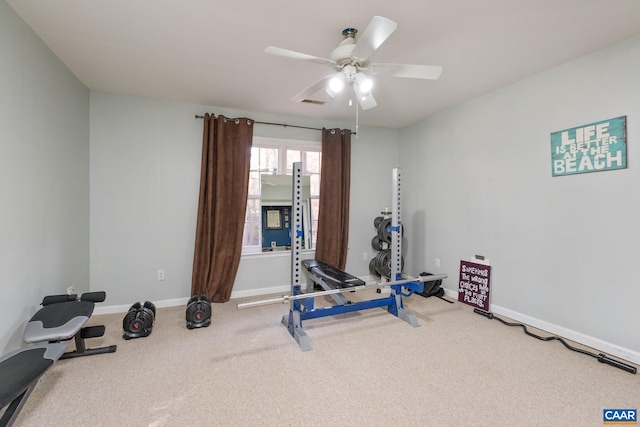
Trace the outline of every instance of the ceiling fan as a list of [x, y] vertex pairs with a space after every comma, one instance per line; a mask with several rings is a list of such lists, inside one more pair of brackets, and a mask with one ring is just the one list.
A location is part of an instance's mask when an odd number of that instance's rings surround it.
[[361, 107], [365, 110], [375, 107], [377, 103], [371, 91], [373, 87], [372, 75], [425, 79], [438, 79], [442, 72], [442, 67], [438, 66], [383, 63], [370, 63], [370, 57], [397, 28], [397, 23], [387, 18], [379, 16], [374, 16], [360, 37], [356, 42], [357, 28], [345, 28], [342, 33], [344, 40], [332, 52], [329, 59], [314, 56], [272, 46], [266, 48], [265, 53], [281, 56], [293, 59], [303, 60], [331, 66], [335, 71], [316, 82], [293, 97], [293, 101], [300, 102], [311, 97], [315, 93], [324, 89], [328, 96], [333, 98], [347, 85], [351, 86]]

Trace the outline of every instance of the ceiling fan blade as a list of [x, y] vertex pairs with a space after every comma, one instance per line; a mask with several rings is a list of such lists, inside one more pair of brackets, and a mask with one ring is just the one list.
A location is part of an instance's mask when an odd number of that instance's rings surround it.
[[317, 63], [325, 65], [330, 65], [335, 66], [336, 62], [331, 60], [293, 51], [285, 49], [272, 46], [268, 46], [264, 51], [265, 53], [284, 57], [288, 58], [293, 59], [303, 60]]
[[318, 92], [326, 87], [328, 82], [334, 75], [333, 74], [325, 77], [316, 82], [293, 97], [291, 101], [297, 102], [301, 102], [306, 99], [308, 99], [314, 94]]
[[439, 78], [443, 70], [441, 66], [416, 65], [402, 64], [372, 64], [367, 68], [372, 74], [388, 76], [423, 79], [432, 79], [434, 80]]
[[387, 18], [379, 16], [374, 16], [360, 37], [353, 49], [351, 56], [362, 61], [366, 61], [370, 56], [397, 28], [397, 23]]

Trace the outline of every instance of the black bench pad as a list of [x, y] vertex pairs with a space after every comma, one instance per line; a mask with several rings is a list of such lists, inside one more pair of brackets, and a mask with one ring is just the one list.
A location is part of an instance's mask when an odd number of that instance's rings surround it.
[[337, 268], [320, 261], [313, 259], [303, 260], [300, 262], [305, 269], [323, 280], [328, 284], [333, 286], [336, 288], [346, 288], [365, 285], [366, 283], [357, 277], [343, 271]]
[[91, 301], [70, 301], [68, 302], [62, 302], [44, 306], [30, 319], [26, 326], [23, 337], [26, 343], [34, 343], [48, 341], [63, 341], [74, 337], [88, 320], [93, 312], [95, 304]]
[[46, 345], [24, 349], [17, 350], [0, 357], [0, 408], [3, 408], [35, 384], [38, 380], [66, 350], [66, 344], [60, 343], [55, 343]]

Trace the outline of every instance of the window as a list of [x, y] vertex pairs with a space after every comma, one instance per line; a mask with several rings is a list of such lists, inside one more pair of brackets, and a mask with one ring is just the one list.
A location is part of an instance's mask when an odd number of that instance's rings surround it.
[[[247, 206], [243, 238], [243, 253], [253, 253], [289, 249], [290, 243], [289, 213], [292, 206], [291, 197], [292, 181], [284, 175], [292, 175], [292, 166], [294, 162], [302, 162], [303, 188], [303, 227], [304, 233], [303, 248], [314, 249], [317, 236], [321, 162], [321, 142], [315, 142], [254, 137], [251, 155], [250, 173]], [[283, 227], [266, 227], [267, 213], [272, 219], [278, 215]]]

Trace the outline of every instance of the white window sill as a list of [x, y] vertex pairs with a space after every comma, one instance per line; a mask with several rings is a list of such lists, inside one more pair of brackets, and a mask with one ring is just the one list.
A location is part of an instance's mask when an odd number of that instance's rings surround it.
[[[269, 258], [276, 257], [291, 257], [291, 250], [275, 250], [277, 251], [259, 252], [249, 252], [241, 254], [241, 259]], [[303, 249], [300, 254], [304, 257], [313, 257], [315, 254], [315, 249]]]

